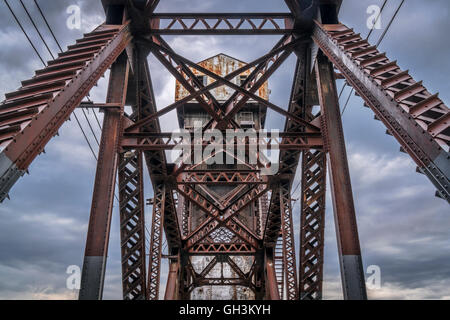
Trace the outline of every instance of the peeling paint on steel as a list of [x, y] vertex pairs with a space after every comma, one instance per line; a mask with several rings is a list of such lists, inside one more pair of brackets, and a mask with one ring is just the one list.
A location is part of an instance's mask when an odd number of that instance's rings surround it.
[[[223, 54], [219, 54], [215, 56], [198, 63], [198, 65], [222, 77], [224, 77], [233, 72], [241, 68], [245, 67], [247, 63]], [[210, 91], [216, 99], [223, 102], [229, 99], [234, 92], [233, 89], [226, 86], [222, 86]], [[190, 95], [189, 92], [176, 80], [175, 101], [178, 101]], [[269, 100], [269, 94], [268, 81], [255, 93], [260, 97]], [[254, 68], [253, 67], [232, 80], [233, 84], [240, 85], [241, 83], [241, 77], [248, 77], [253, 72]], [[205, 76], [204, 74], [191, 67], [192, 72], [197, 76]], [[211, 77], [207, 77], [207, 85], [212, 84], [215, 80]]]

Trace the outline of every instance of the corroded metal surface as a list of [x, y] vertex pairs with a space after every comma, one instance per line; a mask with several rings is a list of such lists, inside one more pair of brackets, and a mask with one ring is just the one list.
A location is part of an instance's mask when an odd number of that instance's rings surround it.
[[[223, 54], [219, 54], [198, 63], [198, 65], [211, 71], [220, 76], [224, 77], [237, 70], [246, 66], [246, 63], [239, 60]], [[218, 101], [225, 101], [231, 97], [235, 90], [233, 90], [226, 86], [222, 86], [211, 91], [213, 95]], [[176, 86], [175, 101], [181, 100], [189, 95], [189, 92], [183, 87], [179, 81], [177, 81]], [[191, 67], [193, 73], [202, 80], [205, 86], [210, 84], [215, 80], [211, 78]], [[235, 77], [232, 82], [239, 86], [251, 73], [255, 69], [253, 68], [244, 72], [239, 76]], [[267, 82], [258, 90], [257, 95], [265, 100], [269, 100], [269, 93], [268, 84]]]

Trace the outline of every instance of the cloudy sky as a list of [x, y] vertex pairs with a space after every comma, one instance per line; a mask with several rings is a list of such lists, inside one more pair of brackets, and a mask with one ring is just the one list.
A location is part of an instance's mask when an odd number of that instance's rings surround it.
[[[385, 129], [381, 123], [373, 119], [373, 113], [364, 107], [360, 98], [353, 96], [344, 115], [344, 123], [365, 269], [374, 264], [381, 268], [382, 284], [381, 289], [368, 291], [371, 299], [450, 299], [450, 214], [448, 204], [434, 197], [434, 189], [425, 177], [415, 173], [415, 166], [408, 156], [399, 152], [399, 145], [393, 138], [385, 134]], [[95, 162], [75, 122], [68, 122], [61, 128], [60, 137], [51, 140], [45, 151], [31, 166], [30, 173], [17, 183], [11, 193], [11, 199], [0, 205], [0, 299], [72, 299], [77, 297], [77, 292], [66, 289], [67, 266], [82, 264], [95, 170]], [[449, 62], [450, 3], [446, 0], [407, 0], [381, 46], [380, 51], [386, 51], [392, 60], [398, 60], [401, 67], [409, 70], [416, 80], [422, 80], [431, 92], [439, 92], [443, 101], [450, 101]], [[0, 1], [0, 97], [20, 86], [20, 81], [32, 77], [34, 69], [40, 69], [42, 65], [23, 35], [2, 0]], [[250, 36], [239, 38], [223, 36], [219, 37], [167, 37], [168, 42], [174, 49], [191, 60], [199, 61], [221, 52], [249, 62], [265, 53], [277, 42], [277, 37], [258, 37]], [[99, 0], [38, 0], [63, 47], [69, 45], [103, 21], [104, 13]], [[158, 12], [213, 12], [288, 11], [282, 0], [228, 0], [226, 7], [220, 0], [162, 0]], [[331, 199], [328, 195], [326, 237], [324, 299], [342, 299], [334, 224], [331, 209]], [[114, 213], [104, 298], [109, 299], [121, 299], [121, 281], [118, 212], [115, 208]], [[383, 0], [344, 0], [340, 20], [365, 36], [369, 31], [366, 24], [368, 5], [382, 5]], [[270, 81], [271, 101], [282, 106], [287, 106], [296, 59], [292, 56]], [[150, 65], [159, 109], [174, 101], [175, 80], [151, 57]], [[50, 58], [17, 0], [8, 0], [46, 60]], [[81, 9], [81, 29], [69, 30], [66, 25], [67, 7], [77, 4]], [[31, 0], [24, 0], [50, 44], [52, 50], [57, 53], [57, 47], [53, 42]], [[90, 94], [95, 102], [104, 102], [107, 75]], [[384, 29], [401, 0], [390, 0], [381, 19]], [[162, 119], [163, 131], [174, 130], [175, 114], [170, 114]], [[284, 120], [276, 114], [269, 114], [269, 128], [281, 128]], [[376, 42], [384, 30], [377, 30], [372, 34], [371, 43]], [[297, 202], [294, 208], [296, 226], [298, 224], [299, 206]], [[147, 180], [146, 197], [152, 197], [151, 186]], [[340, 103], [344, 104], [351, 89], [347, 88]], [[84, 128], [89, 131], [85, 120], [79, 112]], [[93, 112], [87, 115], [95, 125]], [[89, 135], [91, 143], [96, 146], [94, 137]], [[95, 127], [97, 137], [101, 132]], [[147, 211], [147, 223], [150, 217]]]

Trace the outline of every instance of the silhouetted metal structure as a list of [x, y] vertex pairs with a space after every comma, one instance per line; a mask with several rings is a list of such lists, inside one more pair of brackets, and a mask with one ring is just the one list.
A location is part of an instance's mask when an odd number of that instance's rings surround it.
[[[80, 299], [102, 299], [116, 175], [119, 187], [123, 282], [124, 299], [159, 299], [161, 259], [168, 258], [170, 267], [164, 299], [189, 299], [196, 288], [207, 286], [237, 286], [249, 288], [257, 299], [322, 299], [322, 288], [326, 173], [329, 168], [345, 299], [366, 299], [366, 293], [351, 184], [335, 81], [336, 69], [356, 91], [418, 165], [418, 170], [426, 175], [436, 187], [438, 196], [449, 201], [450, 160], [448, 151], [450, 136], [448, 107], [383, 53], [338, 21], [340, 0], [286, 0], [290, 13], [154, 13], [159, 0], [102, 0], [107, 16], [106, 22], [68, 48], [16, 91], [8, 94], [0, 109], [0, 153], [1, 200], [5, 199], [12, 187], [77, 107], [101, 108], [105, 114], [84, 261]], [[203, 162], [198, 165], [168, 163], [165, 152], [183, 145], [181, 140], [161, 131], [159, 117], [177, 109], [181, 125], [186, 127], [184, 116], [196, 108], [207, 116], [202, 131], [244, 128], [244, 124], [236, 116], [252, 106], [258, 108], [256, 125], [263, 128], [266, 109], [270, 109], [286, 117], [286, 125], [279, 139], [269, 136], [265, 145], [278, 144], [280, 153], [278, 174], [270, 176], [260, 174], [267, 164], [262, 159], [256, 164], [242, 163], [229, 167], [212, 167]], [[281, 39], [269, 53], [224, 75], [176, 54], [164, 40], [162, 35], [280, 35]], [[292, 53], [298, 60], [288, 108], [279, 107], [258, 93], [272, 75]], [[147, 58], [149, 52], [153, 54], [177, 80], [185, 92], [170, 106], [157, 110]], [[291, 200], [291, 189], [298, 166], [302, 171], [300, 258], [297, 266]], [[145, 164], [150, 175], [155, 196], [146, 204], [153, 206], [149, 258], [146, 262], [143, 179]], [[98, 104], [84, 103], [83, 99], [109, 67], [111, 71], [106, 103]], [[234, 276], [209, 277], [211, 270], [225, 264]], [[226, 86], [233, 92], [227, 100], [217, 99], [212, 90]], [[197, 270], [191, 261], [198, 256], [211, 258], [203, 270]], [[243, 270], [236, 257], [247, 257], [248, 270]], [[162, 256], [162, 244], [165, 237], [170, 256]], [[125, 106], [132, 106], [132, 114], [125, 113]], [[200, 143], [201, 151], [212, 142]], [[250, 140], [241, 143], [248, 148]]]

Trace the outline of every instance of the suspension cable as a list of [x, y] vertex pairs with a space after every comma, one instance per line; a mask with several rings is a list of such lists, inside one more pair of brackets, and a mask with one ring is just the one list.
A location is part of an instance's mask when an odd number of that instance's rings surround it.
[[[32, 46], [36, 54], [44, 65], [45, 66], [47, 66], [42, 57], [29, 37], [13, 10], [9, 4], [7, 0], [3, 0], [24, 34]], [[77, 123], [78, 127], [79, 127], [86, 142], [95, 160], [98, 161], [98, 159], [92, 146], [88, 138], [86, 133], [83, 128], [79, 119], [75, 112], [73, 112], [73, 114]], [[30, 20], [32, 21], [35, 26], [34, 22], [31, 16], [29, 15]], [[45, 45], [45, 41], [41, 36], [41, 39], [44, 43]], [[57, 43], [60, 48], [59, 44], [55, 38], [55, 39]], [[94, 133], [94, 136], [98, 142], [98, 140], [97, 139]], [[21, 4], [23, 5], [22, 1], [20, 0]], [[43, 16], [41, 9], [40, 11]], [[26, 10], [28, 14], [29, 14], [27, 10]], [[49, 25], [50, 31], [51, 29]], [[24, 8], [26, 9], [25, 5]], [[48, 46], [47, 47], [49, 50]]]
[[[402, 0], [402, 1], [395, 12], [388, 25], [380, 37], [376, 45], [378, 47], [384, 39], [386, 35], [393, 23], [397, 16], [405, 1], [406, 0]], [[352, 88], [352, 89], [345, 105], [342, 112], [341, 116], [343, 116], [345, 112], [351, 98], [354, 91], [354, 88]]]
[[[63, 51], [61, 46], [53, 31], [53, 30], [49, 23], [47, 19], [36, 0], [34, 0], [34, 2], [41, 16], [50, 32], [60, 51], [61, 52]], [[96, 135], [94, 130], [86, 113], [85, 110], [81, 110], [87, 122], [91, 132], [98, 146], [100, 145], [99, 140]], [[86, 134], [84, 132], [79, 121], [77, 121], [89, 146], [91, 150], [93, 149], [91, 146]], [[99, 122], [94, 109], [94, 114], [99, 125]], [[78, 119], [78, 118], [75, 111], [73, 112], [76, 118], [77, 119]], [[95, 157], [96, 161], [98, 161], [96, 156], [95, 155], [95, 153], [93, 153]], [[30, 19], [33, 21], [33, 20], [29, 14]], [[41, 38], [44, 42], [45, 43], [44, 39]], [[100, 124], [100, 129], [102, 129], [101, 126]], [[25, 6], [24, 7], [26, 10]]]
[[82, 109], [82, 113], [83, 113], [86, 120], [91, 131], [98, 146], [100, 146], [99, 140], [98, 139], [88, 118], [86, 113], [84, 109]]
[[[372, 27], [366, 38], [366, 40], [369, 40], [372, 34], [375, 29], [376, 25], [381, 17], [382, 13], [384, 10], [388, 0], [384, 0], [384, 2], [377, 17], [376, 18]], [[339, 98], [340, 100], [343, 93], [345, 88], [346, 88], [347, 84], [345, 81], [344, 83], [340, 93]], [[352, 89], [350, 93], [350, 97], [353, 93], [354, 89], [352, 87]], [[343, 110], [345, 111], [345, 107]]]
[[33, 0], [41, 15], [48, 28], [49, 29], [52, 36], [59, 48], [60, 52], [63, 52], [63, 50], [60, 45], [55, 35], [46, 18], [37, 1], [38, 0]]
[[22, 0], [19, 0], [19, 1], [24, 9], [32, 24], [34, 28], [38, 34], [40, 38], [44, 44], [53, 60], [55, 59], [55, 58], [47, 43], [43, 37], [40, 31], [34, 21], [25, 5]]
[[28, 41], [43, 64], [45, 66], [47, 66], [44, 60], [38, 51], [33, 43], [25, 30], [17, 17], [7, 1], [8, 0], [4, 0], [4, 1], [12, 15], [22, 31], [26, 37]]
[[77, 113], [73, 113], [73, 114], [80, 129], [81, 130], [84, 137], [94, 157], [97, 162], [98, 160], [98, 159], [94, 151], [94, 150], [91, 145], [83, 128], [82, 127], [80, 122], [76, 114]]
[[386, 35], [392, 24], [397, 16], [405, 1], [406, 0], [402, 0], [402, 1], [394, 14], [394, 15], [390, 21], [387, 27], [384, 31], [382, 35], [377, 43], [377, 47], [379, 46], [384, 39]]
[[[54, 32], [47, 19], [40, 7], [37, 1], [38, 0], [33, 0], [40, 13], [40, 14], [44, 21], [52, 36], [58, 47], [60, 52], [63, 52], [62, 47], [60, 43], [56, 37]], [[102, 130], [102, 125], [101, 125], [96, 112], [94, 108], [93, 113], [100, 130]], [[86, 119], [97, 142], [98, 144], [98, 139], [95, 134], [92, 130], [92, 126], [87, 118]], [[87, 96], [87, 97], [90, 102], [89, 96]], [[85, 114], [85, 118], [86, 116], [84, 111], [83, 109], [83, 113]]]

